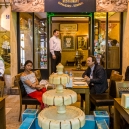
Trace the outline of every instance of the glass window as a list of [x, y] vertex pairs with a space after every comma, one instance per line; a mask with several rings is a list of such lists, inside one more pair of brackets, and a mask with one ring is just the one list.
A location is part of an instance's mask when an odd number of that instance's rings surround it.
[[110, 69], [116, 69], [120, 68], [120, 13], [108, 13], [108, 18], [109, 16], [108, 21], [108, 41], [107, 56], [107, 68]]
[[30, 60], [33, 61], [33, 18], [31, 12], [30, 14], [28, 13], [20, 13], [20, 67], [21, 69], [24, 68], [24, 64], [26, 60]]
[[47, 63], [48, 58], [47, 55], [47, 30], [46, 23], [46, 19], [39, 19], [39, 18], [35, 16], [34, 21], [34, 38], [35, 36], [34, 41], [34, 68], [37, 69], [47, 69], [48, 64]]
[[12, 7], [8, 6], [7, 9], [5, 6], [1, 6], [0, 9], [0, 55], [3, 59], [1, 60], [4, 60], [5, 69], [5, 73], [3, 74], [11, 74], [9, 69], [10, 67], [11, 62], [10, 61], [10, 8]]
[[101, 65], [106, 68], [106, 13], [101, 13], [95, 12], [94, 15], [95, 16], [94, 21], [94, 32], [95, 36], [93, 37], [95, 37], [94, 42], [94, 55], [96, 58], [99, 65]]

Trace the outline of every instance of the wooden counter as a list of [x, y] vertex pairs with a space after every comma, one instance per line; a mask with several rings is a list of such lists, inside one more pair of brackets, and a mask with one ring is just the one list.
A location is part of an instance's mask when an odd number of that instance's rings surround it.
[[0, 98], [0, 129], [6, 129], [6, 122], [5, 109], [5, 98]]
[[115, 98], [114, 101], [114, 129], [120, 129], [120, 124], [119, 126], [120, 120], [120, 115], [125, 119], [128, 124], [129, 124], [129, 108], [128, 110], [122, 107], [121, 104], [121, 98]]

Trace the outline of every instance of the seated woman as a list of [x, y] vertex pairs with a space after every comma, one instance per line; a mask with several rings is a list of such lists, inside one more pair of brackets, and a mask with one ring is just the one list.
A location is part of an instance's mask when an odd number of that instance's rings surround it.
[[42, 99], [42, 95], [46, 90], [45, 86], [43, 85], [39, 85], [39, 83], [34, 73], [30, 70], [32, 70], [33, 63], [31, 62], [33, 61], [27, 60], [24, 65], [24, 72], [22, 73], [21, 78], [20, 78], [23, 84], [28, 95], [29, 96], [38, 100], [41, 104], [41, 109], [45, 108], [44, 107], [44, 105]]

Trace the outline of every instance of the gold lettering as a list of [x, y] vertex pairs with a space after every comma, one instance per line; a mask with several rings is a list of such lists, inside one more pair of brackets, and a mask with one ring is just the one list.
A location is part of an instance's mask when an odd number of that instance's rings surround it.
[[71, 8], [72, 6], [73, 5], [65, 4], [64, 4], [60, 2], [57, 3], [62, 6]]
[[[80, 0], [62, 0], [62, 2], [58, 2], [58, 4], [65, 7], [71, 8], [71, 7], [77, 7], [83, 5], [84, 3], [82, 2], [70, 5], [70, 4], [67, 4], [68, 2], [70, 3], [71, 2], [72, 3], [74, 1], [75, 2], [76, 1], [76, 2]], [[63, 3], [62, 3], [63, 2]]]

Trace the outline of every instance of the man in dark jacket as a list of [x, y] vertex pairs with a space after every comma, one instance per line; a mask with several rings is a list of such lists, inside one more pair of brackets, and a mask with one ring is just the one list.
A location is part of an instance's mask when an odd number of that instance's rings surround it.
[[[99, 94], [103, 93], [107, 90], [108, 86], [107, 79], [107, 75], [105, 70], [102, 66], [97, 64], [96, 58], [93, 56], [89, 56], [87, 59], [87, 64], [88, 68], [86, 70], [83, 74], [82, 76], [89, 85], [90, 90], [90, 94]], [[81, 96], [83, 99], [85, 98], [83, 93]]]
[[125, 74], [125, 81], [129, 81], [129, 66], [127, 66]]

